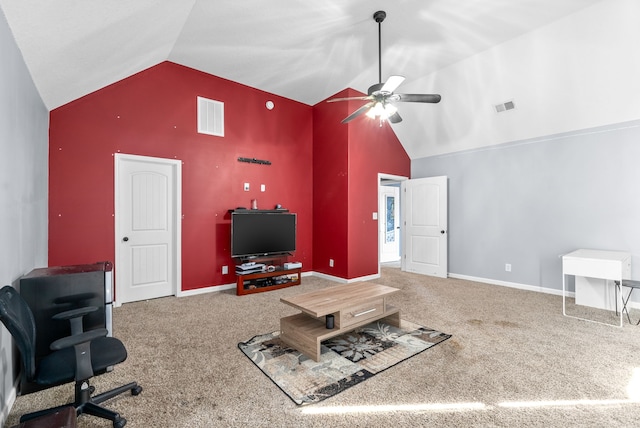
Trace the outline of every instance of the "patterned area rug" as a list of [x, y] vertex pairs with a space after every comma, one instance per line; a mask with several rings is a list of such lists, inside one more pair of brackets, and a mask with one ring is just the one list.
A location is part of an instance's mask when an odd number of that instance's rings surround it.
[[452, 336], [402, 320], [400, 329], [382, 322], [373, 322], [354, 331], [341, 335], [322, 343], [321, 362], [316, 362], [286, 345], [280, 340], [278, 331], [256, 336], [246, 342], [242, 342], [237, 345], [245, 355], [286, 394], [298, 405], [317, 403], [361, 382], [381, 372], [446, 340]]

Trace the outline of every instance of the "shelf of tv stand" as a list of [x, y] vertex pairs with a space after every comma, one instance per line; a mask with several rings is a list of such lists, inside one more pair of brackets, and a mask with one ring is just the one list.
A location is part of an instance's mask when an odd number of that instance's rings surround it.
[[[236, 295], [243, 295], [263, 292], [299, 285], [301, 282], [301, 268], [294, 269], [282, 269], [269, 272], [264, 272], [245, 274], [237, 274], [237, 286]], [[245, 288], [245, 282], [250, 281], [254, 281], [262, 279], [267, 279], [284, 275], [297, 275], [297, 278], [284, 283], [278, 284], [260, 286], [258, 285], [254, 288]]]

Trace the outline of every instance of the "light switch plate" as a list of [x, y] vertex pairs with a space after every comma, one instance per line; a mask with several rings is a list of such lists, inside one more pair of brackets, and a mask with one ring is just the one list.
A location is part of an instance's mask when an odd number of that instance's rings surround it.
[[249, 191], [250, 187], [250, 184], [248, 183], [244, 183], [244, 191]]

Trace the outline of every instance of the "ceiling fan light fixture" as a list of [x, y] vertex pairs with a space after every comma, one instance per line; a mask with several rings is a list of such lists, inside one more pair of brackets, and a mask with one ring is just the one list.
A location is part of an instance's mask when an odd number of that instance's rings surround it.
[[368, 118], [374, 119], [378, 117], [382, 119], [386, 119], [388, 116], [387, 112], [384, 105], [380, 102], [376, 102], [373, 107], [369, 109], [369, 110], [366, 114]]
[[392, 104], [387, 103], [384, 108], [386, 116], [389, 117], [396, 113], [398, 111], [397, 107], [396, 107]]
[[375, 119], [377, 118], [382, 121], [386, 120], [397, 112], [398, 108], [389, 103], [376, 102], [373, 107], [372, 107], [367, 111], [366, 116], [371, 119]]

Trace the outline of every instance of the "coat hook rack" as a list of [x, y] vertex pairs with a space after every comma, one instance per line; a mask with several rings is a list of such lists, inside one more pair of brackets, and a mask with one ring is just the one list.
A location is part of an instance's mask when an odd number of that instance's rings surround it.
[[238, 161], [243, 162], [259, 164], [266, 165], [271, 165], [271, 162], [267, 160], [264, 160], [253, 158], [240, 157], [239, 156]]

